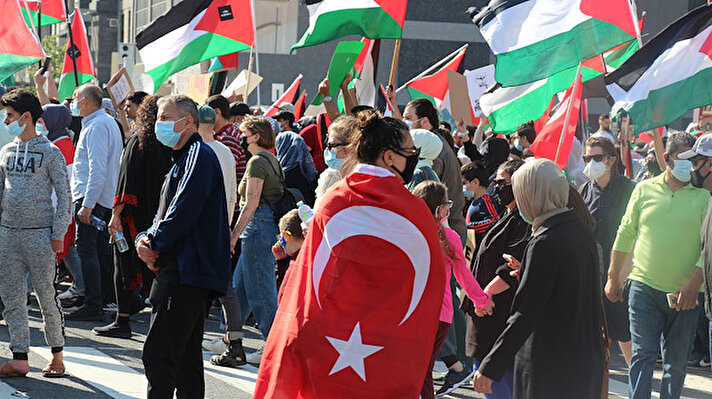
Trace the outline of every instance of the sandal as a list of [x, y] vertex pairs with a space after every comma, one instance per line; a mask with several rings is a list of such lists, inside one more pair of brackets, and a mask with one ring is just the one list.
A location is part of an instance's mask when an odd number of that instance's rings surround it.
[[0, 365], [0, 377], [25, 377], [27, 373], [22, 373], [20, 372], [16, 369], [14, 367], [10, 362], [7, 362]]
[[55, 362], [54, 360], [48, 364], [42, 371], [43, 377], [48, 378], [60, 378], [65, 376], [65, 368], [63, 362]]

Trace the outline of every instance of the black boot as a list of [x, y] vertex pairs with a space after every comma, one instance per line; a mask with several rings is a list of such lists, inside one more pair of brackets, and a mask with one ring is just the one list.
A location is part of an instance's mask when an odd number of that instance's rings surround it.
[[229, 345], [225, 352], [219, 355], [213, 355], [210, 360], [211, 364], [219, 366], [234, 367], [245, 365], [247, 362], [241, 339], [238, 340], [230, 341]]

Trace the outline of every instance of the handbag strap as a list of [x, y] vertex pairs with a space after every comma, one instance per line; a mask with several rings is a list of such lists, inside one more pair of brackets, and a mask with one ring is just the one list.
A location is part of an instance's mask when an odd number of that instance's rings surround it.
[[256, 155], [260, 156], [261, 157], [266, 160], [272, 169], [273, 171], [277, 176], [281, 184], [283, 190], [288, 190], [288, 187], [287, 187], [282, 174], [277, 171], [271, 161], [264, 153], [260, 152], [259, 151]]

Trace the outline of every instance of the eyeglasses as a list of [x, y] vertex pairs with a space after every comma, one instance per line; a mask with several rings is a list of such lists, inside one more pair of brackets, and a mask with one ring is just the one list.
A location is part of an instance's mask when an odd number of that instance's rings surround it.
[[596, 162], [602, 162], [604, 158], [604, 157], [608, 158], [608, 156], [604, 154], [597, 154], [595, 155], [587, 156], [583, 156], [584, 163], [588, 163], [592, 160]]
[[328, 150], [332, 150], [332, 149], [341, 147], [346, 146], [349, 144], [347, 143], [327, 143], [325, 147]]
[[495, 187], [503, 187], [512, 183], [510, 182], [505, 179], [496, 179], [498, 180], [494, 180], [494, 183]]
[[420, 148], [414, 147], [410, 148], [407, 148], [393, 149], [393, 151], [400, 155], [404, 157], [408, 157], [414, 155], [420, 155]]
[[446, 209], [451, 209], [453, 206], [453, 202], [451, 199], [444, 204], [439, 205], [448, 208]]

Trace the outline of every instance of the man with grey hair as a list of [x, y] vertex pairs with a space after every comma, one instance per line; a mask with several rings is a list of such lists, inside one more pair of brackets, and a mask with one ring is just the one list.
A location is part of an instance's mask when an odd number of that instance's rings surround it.
[[178, 95], [161, 98], [158, 103], [158, 116], [155, 126], [156, 137], [163, 144], [173, 149], [174, 164], [163, 185], [153, 226], [136, 237], [136, 246], [139, 257], [157, 274], [151, 289], [150, 300], [153, 307], [149, 331], [143, 349], [143, 361], [148, 382], [148, 398], [173, 398], [176, 390], [178, 398], [203, 398], [205, 391], [201, 342], [203, 333], [206, 299], [225, 295], [230, 280], [230, 237], [225, 190], [219, 160], [211, 148], [203, 142], [198, 131], [199, 116], [195, 103], [187, 96]]
[[[103, 321], [103, 306], [104, 298], [113, 295], [113, 286], [109, 277], [106, 285], [102, 286], [102, 274], [111, 277], [113, 270], [113, 262], [108, 233], [105, 227], [110, 221], [113, 201], [117, 186], [121, 155], [123, 150], [123, 139], [116, 121], [102, 109], [102, 90], [97, 85], [85, 84], [75, 89], [71, 106], [73, 114], [83, 117], [81, 130], [76, 148], [71, 181], [72, 200], [74, 201], [77, 227], [76, 247], [81, 261], [82, 272], [85, 284], [85, 297], [74, 304], [82, 306], [66, 315], [66, 320]], [[104, 221], [104, 228], [100, 229], [100, 221]]]
[[[695, 145], [695, 137], [683, 132], [676, 132], [669, 135], [665, 154], [666, 170], [660, 175], [640, 183], [634, 189], [618, 230], [612, 253], [605, 293], [612, 302], [622, 301], [624, 294], [624, 281], [629, 280], [628, 301], [633, 354], [629, 370], [630, 398], [635, 399], [650, 399], [653, 373], [655, 368], [658, 351], [662, 350], [663, 374], [660, 390], [660, 399], [679, 398], [684, 384], [687, 362], [692, 347], [699, 312], [698, 297], [703, 280], [700, 262], [700, 231], [710, 196], [708, 191], [690, 185], [692, 162], [681, 156]], [[628, 255], [633, 250], [633, 265], [629, 275], [624, 269]]]

